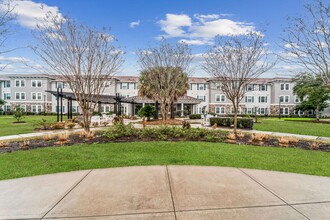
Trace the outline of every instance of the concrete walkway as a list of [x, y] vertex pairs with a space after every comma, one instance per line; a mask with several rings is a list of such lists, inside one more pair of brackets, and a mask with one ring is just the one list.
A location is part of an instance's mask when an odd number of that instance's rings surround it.
[[106, 219], [110, 220], [155, 219], [167, 220], [232, 219], [238, 220], [255, 219], [268, 219], [272, 220], [285, 219], [295, 220], [308, 219], [330, 219], [330, 178], [306, 175], [247, 169], [216, 167], [182, 166], [146, 166], [89, 170], [55, 174], [0, 181], [0, 219]]

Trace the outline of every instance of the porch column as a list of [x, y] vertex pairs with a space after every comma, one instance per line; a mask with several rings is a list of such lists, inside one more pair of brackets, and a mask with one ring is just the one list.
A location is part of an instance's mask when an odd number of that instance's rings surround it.
[[159, 104], [157, 100], [155, 103], [155, 110], [154, 119], [158, 119], [158, 114]]
[[98, 114], [101, 115], [101, 102], [98, 102]]
[[185, 104], [181, 103], [181, 115], [183, 118], [184, 114], [184, 105]]
[[142, 107], [145, 107], [145, 103], [142, 103]]

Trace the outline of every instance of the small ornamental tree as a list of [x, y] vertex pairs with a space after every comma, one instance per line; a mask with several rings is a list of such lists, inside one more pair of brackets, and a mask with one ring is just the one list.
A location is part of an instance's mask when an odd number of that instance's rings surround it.
[[302, 100], [300, 105], [295, 108], [298, 110], [314, 110], [318, 121], [320, 118], [320, 111], [329, 106], [328, 102], [330, 99], [330, 89], [323, 83], [323, 79], [319, 76], [316, 76], [312, 74], [306, 73], [302, 73], [297, 75], [294, 79], [295, 85], [293, 89], [294, 93]]
[[146, 106], [140, 109], [138, 113], [139, 116], [142, 117], [147, 117], [147, 121], [150, 121], [150, 117], [154, 115], [155, 111], [155, 108], [154, 107], [150, 105], [146, 105]]
[[24, 117], [24, 109], [20, 106], [16, 106], [13, 116], [17, 121], [17, 123], [21, 122], [21, 121]]

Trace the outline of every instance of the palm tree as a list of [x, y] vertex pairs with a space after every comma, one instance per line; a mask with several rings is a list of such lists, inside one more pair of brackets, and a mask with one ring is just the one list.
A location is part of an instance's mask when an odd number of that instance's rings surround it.
[[140, 73], [139, 82], [139, 95], [144, 96], [153, 100], [158, 101], [161, 105], [161, 110], [163, 123], [167, 124], [167, 115], [171, 108], [171, 105], [181, 96], [185, 94], [189, 86], [188, 81], [188, 75], [183, 72], [181, 68], [173, 67], [159, 67], [149, 70], [145, 70]]

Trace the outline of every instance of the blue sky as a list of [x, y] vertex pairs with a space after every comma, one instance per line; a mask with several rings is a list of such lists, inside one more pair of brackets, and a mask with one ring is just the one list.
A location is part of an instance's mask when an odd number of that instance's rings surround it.
[[[306, 0], [192, 0], [63, 0], [28, 0], [24, 1], [14, 0], [17, 6], [16, 8], [17, 18], [14, 25], [15, 30], [7, 41], [7, 48], [23, 47], [23, 49], [18, 49], [11, 53], [3, 54], [0, 58], [1, 63], [10, 62], [9, 68], [5, 69], [2, 73], [29, 73], [37, 71], [33, 67], [37, 68], [40, 63], [35, 55], [26, 46], [35, 44], [31, 32], [35, 27], [35, 18], [44, 16], [45, 11], [51, 11], [77, 20], [91, 26], [111, 28], [111, 34], [115, 35], [118, 40], [117, 44], [125, 53], [125, 63], [120, 74], [125, 75], [136, 75], [140, 71], [134, 53], [137, 49], [155, 45], [162, 35], [172, 42], [183, 41], [191, 45], [194, 54], [203, 54], [212, 43], [215, 35], [241, 34], [247, 31], [265, 29], [265, 39], [269, 44], [269, 49], [278, 53], [281, 33], [286, 24], [286, 17], [300, 15], [304, 13], [303, 5], [310, 1]], [[295, 71], [295, 67], [287, 64], [278, 64], [275, 69], [264, 76], [286, 75], [291, 74]], [[198, 67], [198, 58], [194, 63], [194, 69], [193, 73], [195, 76], [206, 75]], [[23, 60], [25, 64], [16, 61]]]

